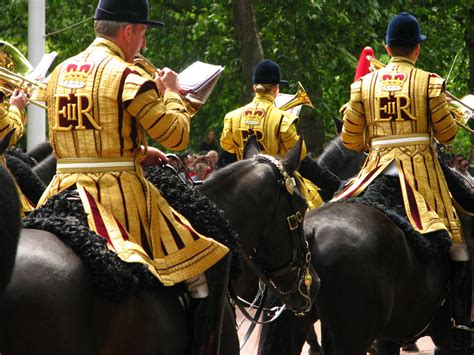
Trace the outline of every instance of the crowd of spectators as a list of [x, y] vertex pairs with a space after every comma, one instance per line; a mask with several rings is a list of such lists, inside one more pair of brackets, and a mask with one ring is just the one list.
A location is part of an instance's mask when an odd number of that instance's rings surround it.
[[469, 169], [469, 162], [464, 156], [456, 154], [457, 155], [454, 155], [450, 161], [450, 168], [452, 169], [464, 177], [470, 184], [474, 186], [474, 178], [470, 173], [468, 169]]
[[225, 158], [227, 154], [220, 154], [219, 149], [219, 144], [214, 130], [210, 129], [207, 133], [205, 139], [201, 142], [199, 152], [195, 152], [191, 150], [187, 150], [177, 156], [180, 161], [179, 162], [172, 160], [170, 162], [177, 171], [183, 180], [190, 184], [205, 180], [212, 172], [223, 166], [236, 160], [234, 159]]

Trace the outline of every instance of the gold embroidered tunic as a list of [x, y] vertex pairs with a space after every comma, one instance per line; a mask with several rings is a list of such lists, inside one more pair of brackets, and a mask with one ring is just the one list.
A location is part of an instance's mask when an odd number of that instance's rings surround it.
[[164, 285], [172, 285], [200, 274], [217, 262], [228, 252], [227, 248], [219, 243], [196, 232], [185, 218], [171, 208], [158, 190], [144, 178], [140, 163], [143, 157], [140, 153], [140, 144], [146, 144], [145, 133], [168, 149], [180, 150], [186, 147], [189, 139], [190, 119], [178, 94], [170, 93], [160, 96], [156, 84], [134, 65], [124, 61], [124, 53], [113, 41], [97, 38], [85, 51], [59, 65], [48, 78], [46, 91], [38, 92], [37, 99], [47, 100], [50, 138], [54, 153], [58, 160], [57, 173], [42, 197], [40, 204], [59, 192], [70, 187], [78, 188], [87, 213], [90, 227], [108, 240], [110, 246], [126, 261], [145, 262]]
[[[14, 129], [16, 129], [11, 138], [10, 145], [14, 144], [22, 137], [24, 129], [24, 123], [26, 119], [25, 110], [20, 110], [15, 106], [2, 101], [0, 101], [0, 139], [3, 139], [7, 133]], [[32, 211], [34, 208], [32, 202], [23, 194], [15, 181], [21, 204], [22, 208], [22, 214]], [[6, 164], [3, 156], [0, 156], [0, 163], [6, 167]]]
[[436, 75], [416, 68], [410, 59], [403, 57], [394, 57], [386, 67], [369, 74], [352, 84], [350, 101], [344, 115], [342, 141], [347, 148], [360, 151], [368, 148], [369, 154], [361, 171], [335, 199], [357, 196], [382, 172], [393, 168], [399, 177], [407, 215], [414, 228], [421, 233], [426, 233], [447, 228], [455, 242], [461, 240], [460, 226], [445, 179], [433, 148], [433, 139], [444, 144], [451, 142], [456, 135], [456, 126], [445, 98], [444, 89], [444, 80]]
[[[255, 135], [262, 153], [280, 157], [284, 157], [288, 150], [292, 148], [297, 142], [299, 138], [296, 127], [297, 117], [291, 113], [278, 109], [274, 103], [274, 97], [269, 94], [261, 94], [257, 93], [252, 102], [247, 105], [228, 113], [225, 117], [223, 130], [220, 138], [220, 142], [223, 149], [236, 155], [239, 160], [242, 159], [244, 146], [250, 136]], [[303, 190], [310, 208], [318, 207], [322, 203], [322, 199], [319, 194], [317, 187], [308, 180], [297, 174], [297, 178], [303, 183]], [[303, 146], [300, 159], [304, 159], [306, 155], [306, 147], [303, 141]]]

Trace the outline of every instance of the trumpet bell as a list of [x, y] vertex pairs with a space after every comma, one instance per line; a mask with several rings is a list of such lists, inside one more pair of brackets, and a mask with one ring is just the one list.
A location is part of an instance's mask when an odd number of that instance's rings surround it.
[[[34, 87], [42, 86], [41, 83], [27, 79], [26, 75], [33, 71], [33, 67], [30, 62], [26, 59], [20, 51], [8, 42], [0, 40], [0, 91], [1, 95], [0, 102], [3, 102], [4, 98], [7, 97], [13, 93], [15, 89], [23, 90], [29, 97]], [[35, 101], [27, 99], [31, 103], [42, 108], [46, 108], [47, 107]]]
[[312, 108], [315, 108], [309, 97], [309, 96], [304, 88], [301, 83], [302, 82], [298, 82], [298, 89], [295, 95], [287, 102], [278, 108], [284, 111], [288, 110], [299, 105], [304, 105], [308, 106]]
[[18, 49], [6, 41], [0, 40], [0, 66], [10, 71], [24, 75], [28, 74], [29, 72], [33, 70], [33, 66], [31, 64]]

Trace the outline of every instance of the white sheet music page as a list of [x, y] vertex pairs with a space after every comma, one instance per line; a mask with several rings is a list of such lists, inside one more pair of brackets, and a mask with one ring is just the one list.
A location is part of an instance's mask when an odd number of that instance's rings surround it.
[[218, 79], [223, 71], [224, 67], [197, 61], [192, 64], [180, 73], [178, 75], [179, 82], [182, 89], [186, 92], [186, 96], [198, 101], [202, 104], [206, 102], [209, 96], [216, 84]]
[[224, 68], [222, 66], [210, 64], [198, 61], [196, 61], [180, 73], [178, 75], [179, 82], [183, 90], [191, 92], [199, 91], [200, 87], [212, 80], [215, 76], [220, 75]]
[[42, 82], [46, 77], [48, 71], [52, 63], [58, 54], [58, 53], [53, 51], [53, 52], [45, 54], [43, 56], [37, 66], [29, 73], [28, 73], [26, 77], [31, 80], [34, 80]]

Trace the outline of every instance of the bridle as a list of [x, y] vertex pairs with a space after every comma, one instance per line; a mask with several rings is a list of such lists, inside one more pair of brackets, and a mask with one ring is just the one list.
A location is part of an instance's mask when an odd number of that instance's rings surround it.
[[[310, 272], [311, 262], [311, 255], [308, 244], [304, 237], [303, 228], [303, 216], [304, 212], [300, 211], [295, 208], [291, 197], [295, 192], [296, 184], [294, 178], [287, 173], [280, 161], [271, 156], [263, 154], [258, 154], [252, 159], [268, 164], [272, 169], [277, 177], [277, 182], [278, 186], [275, 207], [269, 224], [266, 229], [264, 237], [257, 246], [253, 249], [253, 253], [249, 255], [244, 250], [240, 249], [240, 253], [245, 263], [259, 279], [259, 281], [272, 291], [277, 298], [284, 302], [286, 298], [297, 293], [305, 299], [305, 307], [301, 310], [294, 310], [287, 306], [291, 310], [296, 314], [302, 314], [309, 311], [312, 303], [311, 296], [311, 291], [312, 277]], [[258, 249], [267, 238], [270, 233], [267, 232], [277, 212], [278, 204], [283, 191], [289, 200], [287, 214], [286, 218], [292, 241], [292, 246], [291, 259], [290, 263], [276, 270], [268, 271], [261, 271], [261, 267], [259, 267]], [[282, 290], [274, 281], [275, 278], [296, 271], [297, 276], [292, 287], [287, 290]]]

